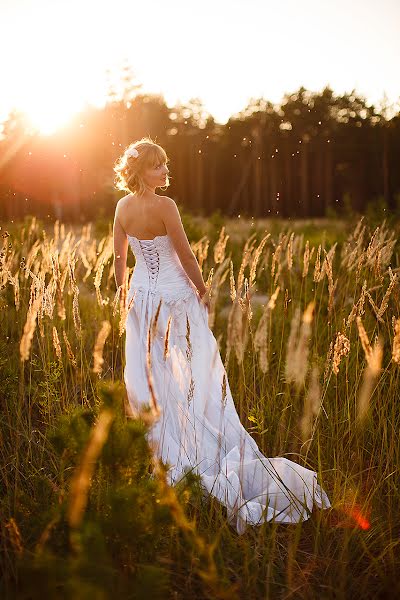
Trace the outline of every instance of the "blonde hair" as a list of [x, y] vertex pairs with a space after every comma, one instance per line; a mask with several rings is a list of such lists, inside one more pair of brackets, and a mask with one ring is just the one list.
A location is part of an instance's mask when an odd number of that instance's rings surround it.
[[[114, 182], [116, 189], [129, 191], [139, 196], [143, 195], [147, 188], [143, 179], [142, 175], [145, 170], [149, 168], [153, 168], [161, 163], [165, 163], [169, 160], [165, 151], [161, 146], [157, 144], [149, 137], [145, 137], [129, 145], [121, 156], [116, 161], [114, 168], [116, 175]], [[139, 152], [137, 157], [129, 156], [129, 151], [134, 148]], [[169, 185], [168, 177], [165, 186]]]

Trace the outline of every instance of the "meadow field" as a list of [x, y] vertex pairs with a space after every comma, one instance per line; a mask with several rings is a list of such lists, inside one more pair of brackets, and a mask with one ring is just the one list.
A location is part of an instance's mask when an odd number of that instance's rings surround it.
[[[400, 598], [400, 496], [399, 475], [400, 453], [400, 286], [399, 225], [395, 222], [373, 223], [363, 216], [344, 221], [275, 221], [225, 220], [218, 215], [209, 220], [185, 217], [185, 228], [213, 296], [208, 321], [218, 342], [238, 414], [266, 456], [284, 456], [318, 472], [318, 476], [332, 503], [332, 509], [313, 512], [309, 520], [292, 526], [271, 522], [249, 529], [241, 536], [227, 523], [225, 509], [215, 500], [203, 496], [198, 478], [191, 474], [175, 488], [167, 487], [164, 466], [153, 457], [145, 436], [156, 416], [157, 398], [135, 419], [129, 412], [123, 381], [124, 353], [125, 294], [116, 295], [113, 265], [111, 222], [90, 223], [77, 227], [58, 222], [48, 227], [34, 218], [1, 225], [0, 290], [0, 475], [0, 597], [29, 599], [188, 598], [305, 599]], [[128, 277], [135, 263], [130, 253]]]

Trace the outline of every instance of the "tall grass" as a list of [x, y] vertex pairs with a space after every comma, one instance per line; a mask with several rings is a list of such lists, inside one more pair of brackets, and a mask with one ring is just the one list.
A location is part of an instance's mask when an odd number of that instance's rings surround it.
[[[2, 227], [2, 249], [0, 257], [1, 384], [0, 451], [1, 495], [1, 597], [40, 597], [107, 598], [113, 596], [172, 598], [374, 598], [395, 597], [400, 593], [397, 572], [400, 567], [399, 408], [400, 321], [398, 232], [384, 223], [373, 229], [364, 219], [348, 225], [344, 236], [328, 243], [326, 236], [316, 230], [310, 238], [295, 230], [242, 232], [229, 224], [192, 244], [211, 292], [209, 323], [219, 344], [239, 416], [266, 456], [285, 456], [316, 471], [334, 506], [330, 511], [316, 512], [308, 522], [288, 526], [269, 522], [239, 535], [228, 525], [224, 508], [214, 499], [203, 496], [197, 476], [191, 475], [175, 489], [167, 487], [164, 466], [155, 457], [144, 436], [157, 416], [157, 397], [147, 410], [132, 418], [122, 383], [124, 359], [124, 324], [127, 312], [126, 289], [134, 261], [130, 258], [126, 284], [115, 296], [111, 233], [96, 239], [91, 223], [74, 232], [58, 222], [50, 232], [34, 220]], [[149, 382], [152, 367], [148, 359]]]

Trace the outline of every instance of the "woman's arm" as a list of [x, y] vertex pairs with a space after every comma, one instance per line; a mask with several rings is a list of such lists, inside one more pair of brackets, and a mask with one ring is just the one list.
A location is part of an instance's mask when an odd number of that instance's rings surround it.
[[125, 279], [126, 265], [128, 245], [128, 242], [126, 234], [118, 218], [118, 206], [117, 204], [115, 215], [113, 229], [114, 262], [115, 281], [116, 281], [117, 288], [123, 284]]
[[196, 287], [201, 297], [207, 291], [198, 262], [192, 250], [186, 235], [177, 206], [174, 200], [168, 197], [164, 197], [162, 216], [168, 235], [172, 242], [176, 252], [185, 271]]

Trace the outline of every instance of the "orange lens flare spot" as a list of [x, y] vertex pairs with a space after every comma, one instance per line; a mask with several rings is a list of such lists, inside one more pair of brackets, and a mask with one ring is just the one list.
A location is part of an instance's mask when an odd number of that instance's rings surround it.
[[[352, 528], [357, 527], [363, 530], [367, 530], [371, 528], [370, 515], [357, 504], [344, 504], [339, 506], [336, 515], [333, 519], [336, 523], [332, 523], [333, 526], [343, 528]], [[341, 517], [343, 514], [344, 518]]]
[[356, 506], [356, 507], [351, 508], [346, 511], [349, 516], [352, 517], [361, 529], [366, 530], [370, 528], [370, 522], [366, 515], [363, 514], [360, 508]]

